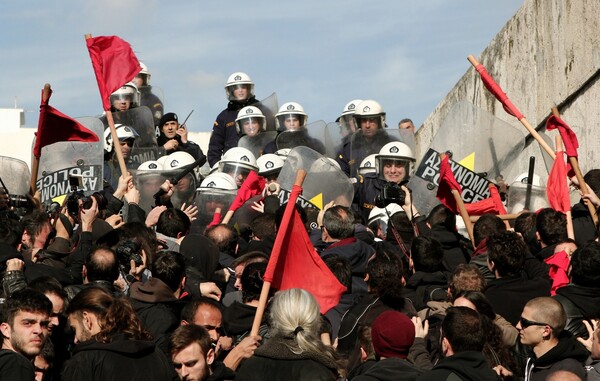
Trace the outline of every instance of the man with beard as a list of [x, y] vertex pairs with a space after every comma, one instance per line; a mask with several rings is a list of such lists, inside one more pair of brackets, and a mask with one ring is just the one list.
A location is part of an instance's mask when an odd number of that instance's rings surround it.
[[[213, 363], [215, 359], [215, 355], [210, 336], [204, 327], [196, 325], [184, 325], [175, 330], [170, 340], [171, 354], [172, 362], [180, 380], [193, 381], [199, 381], [225, 379], [232, 379], [233, 374], [230, 370], [228, 375], [218, 376], [212, 373], [210, 367]], [[225, 376], [228, 378], [223, 378], [220, 376]]]
[[49, 299], [40, 292], [29, 289], [23, 289], [12, 294], [3, 307], [0, 328], [3, 340], [2, 347], [0, 351], [0, 375], [4, 378], [17, 381], [34, 379], [34, 369], [32, 361], [41, 351], [48, 334], [49, 317], [52, 310], [52, 305]]

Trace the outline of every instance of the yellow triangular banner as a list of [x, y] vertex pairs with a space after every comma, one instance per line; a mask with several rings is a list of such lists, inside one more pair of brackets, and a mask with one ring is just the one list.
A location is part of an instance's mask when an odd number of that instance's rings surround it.
[[474, 165], [475, 161], [475, 152], [474, 152], [462, 159], [459, 163], [461, 165], [472, 171], [475, 171]]
[[324, 209], [323, 208], [323, 195], [324, 194], [320, 193], [318, 194], [309, 200], [309, 202], [315, 205], [320, 210]]

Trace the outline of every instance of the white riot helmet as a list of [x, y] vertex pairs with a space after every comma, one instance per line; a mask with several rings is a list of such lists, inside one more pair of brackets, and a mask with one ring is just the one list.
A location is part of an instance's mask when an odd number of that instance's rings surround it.
[[159, 171], [163, 169], [162, 164], [159, 162], [155, 160], [150, 160], [145, 162], [144, 162], [136, 169], [139, 171]]
[[139, 63], [142, 69], [138, 74], [137, 76], [140, 76], [142, 80], [142, 86], [150, 86], [151, 74], [148, 69], [148, 68], [143, 62], [139, 61]]
[[241, 109], [238, 113], [236, 120], [236, 127], [239, 135], [247, 135], [251, 137], [255, 136], [266, 129], [266, 120], [263, 114], [260, 109], [254, 106], [248, 106]]
[[385, 118], [386, 114], [382, 106], [377, 101], [371, 100], [364, 100], [357, 105], [354, 114], [353, 114], [357, 129], [361, 127], [361, 120], [363, 119], [378, 118], [378, 128], [381, 129], [386, 127]]
[[359, 174], [363, 176], [369, 173], [377, 173], [376, 162], [376, 154], [371, 154], [361, 161], [358, 171]]
[[291, 150], [290, 148], [283, 148], [278, 150], [274, 153], [278, 156], [284, 159], [284, 160], [287, 159], [288, 156]]
[[329, 157], [325, 157], [329, 163], [337, 169], [341, 171], [341, 167], [339, 163], [334, 159]]
[[127, 109], [121, 109], [120, 102], [123, 101], [129, 101], [130, 105], [128, 109], [138, 107], [140, 103], [140, 94], [136, 86], [133, 82], [128, 82], [110, 95], [110, 102], [112, 107], [120, 111], [123, 111]]
[[229, 175], [222, 173], [218, 172], [208, 175], [201, 183], [199, 188], [209, 188], [223, 190], [231, 190], [235, 191], [237, 188], [235, 181]]
[[220, 160], [219, 167], [220, 172], [228, 174], [235, 180], [238, 187], [240, 187], [251, 170], [258, 171], [258, 168], [256, 164], [256, 159], [253, 153], [248, 149], [241, 147], [234, 147], [226, 152]]
[[308, 117], [303, 108], [299, 103], [295, 102], [287, 102], [282, 105], [279, 109], [276, 115], [276, 126], [279, 131], [284, 131], [289, 129], [285, 125], [285, 120], [289, 119], [298, 120], [297, 124], [288, 130], [296, 130], [306, 126], [307, 121]]
[[[254, 96], [254, 84], [252, 80], [249, 75], [243, 72], [235, 72], [228, 77], [227, 82], [225, 86], [226, 95], [228, 100], [233, 101], [244, 101]], [[234, 94], [234, 90], [239, 87], [244, 87], [248, 89], [247, 95], [245, 99], [237, 99]]]
[[357, 105], [364, 101], [360, 99], [356, 99], [347, 103], [344, 108], [339, 120], [340, 125], [346, 129], [350, 133], [354, 132], [357, 129], [356, 126], [353, 115], [356, 113]]
[[275, 154], [264, 154], [257, 159], [257, 164], [259, 169], [257, 173], [261, 176], [268, 176], [276, 174], [280, 172], [285, 162], [283, 158]]
[[[121, 141], [134, 140], [140, 135], [132, 127], [121, 124], [115, 124], [115, 127], [118, 139]], [[110, 128], [106, 128], [104, 132], [104, 151], [111, 153], [114, 147], [112, 136]]]
[[173, 170], [185, 167], [190, 165], [194, 163], [195, 161], [194, 157], [188, 153], [184, 151], [176, 151], [166, 156], [166, 159], [163, 160], [163, 170]]
[[[518, 183], [527, 184], [528, 180], [528, 173], [526, 172], [522, 173], [515, 178], [511, 184]], [[534, 174], [533, 176], [532, 185], [540, 187], [543, 186], [541, 178], [539, 175]]]
[[388, 223], [391, 216], [398, 212], [402, 212], [403, 210], [401, 206], [395, 203], [391, 203], [384, 208], [374, 207], [369, 214], [368, 219], [367, 226], [376, 233], [378, 227], [384, 236], [388, 228], [387, 227]]
[[[404, 143], [398, 141], [394, 141], [384, 145], [376, 156], [376, 169], [378, 174], [387, 181], [398, 183], [408, 179], [412, 173], [413, 167], [415, 160], [414, 155], [411, 148]], [[405, 168], [404, 169], [403, 173], [397, 169], [401, 167]], [[390, 172], [385, 168], [393, 168]]]

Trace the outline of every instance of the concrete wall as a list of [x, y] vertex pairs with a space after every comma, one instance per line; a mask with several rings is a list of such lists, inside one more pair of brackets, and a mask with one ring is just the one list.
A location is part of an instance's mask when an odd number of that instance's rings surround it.
[[[544, 125], [552, 106], [557, 105], [563, 118], [577, 134], [580, 144], [579, 152], [582, 171], [600, 167], [600, 141], [597, 127], [600, 122], [600, 85], [598, 81], [600, 72], [600, 0], [526, 0], [522, 7], [496, 36], [478, 57], [478, 52], [465, 52], [465, 74], [435, 109], [418, 131], [417, 137], [419, 157], [423, 155], [448, 112], [457, 101], [466, 100], [517, 127], [524, 129], [517, 119], [507, 114], [497, 100], [484, 88], [478, 74], [466, 59], [468, 54], [474, 54], [534, 127]], [[533, 142], [522, 154], [510, 170], [510, 176], [504, 176], [508, 180], [522, 172], [526, 172], [529, 155], [537, 156], [536, 173], [542, 174], [541, 155], [538, 144]], [[555, 131], [547, 133], [553, 138]]]

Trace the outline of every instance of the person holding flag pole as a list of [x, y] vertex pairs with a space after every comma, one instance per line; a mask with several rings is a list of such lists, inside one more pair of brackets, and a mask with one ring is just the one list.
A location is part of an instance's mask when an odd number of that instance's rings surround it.
[[[131, 81], [142, 69], [136, 56], [128, 43], [116, 36], [104, 36], [92, 37], [90, 33], [85, 35], [87, 46], [99, 89], [104, 110], [106, 114], [113, 142], [119, 142], [112, 113], [109, 99], [111, 94], [126, 83]], [[123, 174], [127, 173], [125, 162], [121, 150], [115, 149], [120, 168]]]

